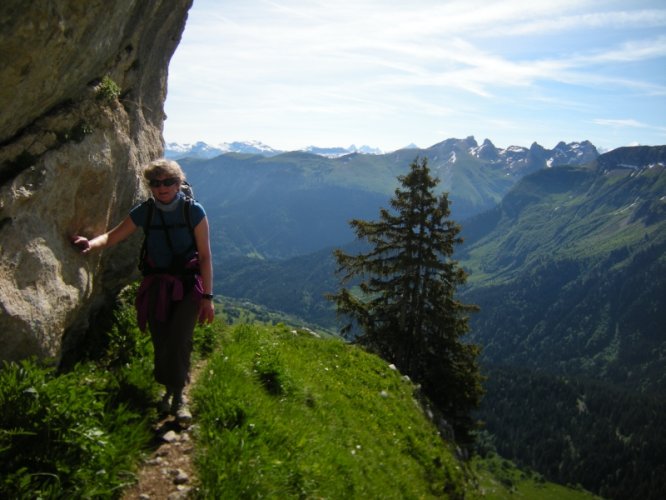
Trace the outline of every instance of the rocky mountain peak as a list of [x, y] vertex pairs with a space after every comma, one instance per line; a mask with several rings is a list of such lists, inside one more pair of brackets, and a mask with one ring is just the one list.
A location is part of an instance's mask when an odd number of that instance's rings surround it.
[[483, 142], [481, 146], [474, 148], [470, 149], [470, 154], [477, 157], [482, 160], [489, 161], [496, 161], [499, 157], [499, 151], [490, 140], [486, 138]]
[[666, 166], [666, 146], [639, 146], [637, 147], [626, 147], [618, 148], [603, 154], [597, 158], [598, 171], [608, 171], [620, 168], [625, 169], [641, 170], [641, 169]]
[[567, 144], [561, 141], [556, 146], [551, 152], [548, 162], [548, 166], [569, 165], [575, 165], [587, 163], [596, 159], [599, 154], [595, 146], [588, 141], [578, 142], [572, 142]]

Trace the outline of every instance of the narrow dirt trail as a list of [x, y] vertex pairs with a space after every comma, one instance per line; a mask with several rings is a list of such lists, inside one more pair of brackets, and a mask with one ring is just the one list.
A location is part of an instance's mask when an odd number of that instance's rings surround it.
[[[168, 415], [154, 424], [155, 435], [154, 450], [149, 456], [145, 458], [138, 473], [138, 479], [137, 483], [126, 489], [121, 497], [124, 500], [174, 500], [191, 498], [197, 489], [197, 484], [194, 466], [194, 443], [191, 435], [195, 424], [195, 417], [189, 426], [181, 426], [172, 415]], [[190, 375], [191, 380], [184, 390], [186, 401], [191, 401], [189, 392], [205, 362], [194, 367]]]

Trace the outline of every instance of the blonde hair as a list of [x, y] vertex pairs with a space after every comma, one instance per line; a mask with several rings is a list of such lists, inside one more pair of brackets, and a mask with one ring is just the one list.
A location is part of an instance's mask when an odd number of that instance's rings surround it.
[[146, 181], [149, 181], [155, 179], [160, 176], [173, 177], [178, 178], [181, 185], [185, 180], [185, 175], [178, 163], [172, 160], [162, 158], [150, 162], [145, 168], [143, 172], [143, 176]]

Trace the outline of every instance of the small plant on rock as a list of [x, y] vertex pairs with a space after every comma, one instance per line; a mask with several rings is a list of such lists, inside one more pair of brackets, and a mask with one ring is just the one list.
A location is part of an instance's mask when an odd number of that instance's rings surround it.
[[106, 103], [110, 103], [116, 99], [120, 96], [121, 90], [117, 83], [108, 75], [104, 76], [97, 89], [97, 98], [102, 101]]

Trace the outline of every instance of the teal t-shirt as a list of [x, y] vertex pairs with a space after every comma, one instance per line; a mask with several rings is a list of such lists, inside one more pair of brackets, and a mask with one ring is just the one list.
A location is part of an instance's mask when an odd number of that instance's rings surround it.
[[[186, 261], [193, 257], [197, 249], [185, 218], [185, 196], [180, 192], [176, 199], [168, 205], [164, 205], [158, 202], [154, 203], [152, 218], [146, 244], [148, 258], [154, 267], [167, 268], [171, 265], [173, 255], [182, 255]], [[132, 208], [129, 214], [134, 224], [140, 228], [145, 227], [149, 209], [148, 203], [144, 202]], [[196, 227], [206, 215], [203, 206], [194, 200], [190, 206], [189, 214], [192, 228]], [[167, 240], [167, 231], [171, 241], [172, 251]]]

